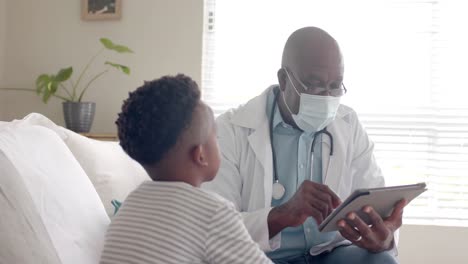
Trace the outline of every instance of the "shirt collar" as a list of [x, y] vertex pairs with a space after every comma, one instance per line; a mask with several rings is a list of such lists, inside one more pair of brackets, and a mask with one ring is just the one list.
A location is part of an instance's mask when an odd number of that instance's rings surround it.
[[273, 87], [270, 91], [268, 102], [269, 108], [268, 112], [271, 113], [271, 108], [274, 107], [273, 120], [273, 128], [275, 128], [279, 125], [281, 125], [288, 128], [292, 128], [292, 126], [291, 126], [285, 122], [284, 121], [282, 117], [277, 103], [275, 100], [274, 90], [279, 88], [276, 86], [277, 87]]
[[[275, 128], [279, 125], [281, 125], [288, 128], [292, 128], [292, 126], [291, 126], [284, 121], [282, 117], [278, 106], [273, 105], [273, 107], [275, 107], [274, 115], [273, 120], [273, 127]], [[275, 104], [276, 104], [276, 102], [272, 102]]]

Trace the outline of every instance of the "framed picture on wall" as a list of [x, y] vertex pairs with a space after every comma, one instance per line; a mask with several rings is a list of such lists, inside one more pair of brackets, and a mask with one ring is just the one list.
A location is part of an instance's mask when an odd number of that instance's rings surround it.
[[121, 18], [122, 8], [122, 0], [81, 0], [82, 2], [81, 6], [82, 10], [82, 16], [81, 14], [83, 20], [116, 20]]

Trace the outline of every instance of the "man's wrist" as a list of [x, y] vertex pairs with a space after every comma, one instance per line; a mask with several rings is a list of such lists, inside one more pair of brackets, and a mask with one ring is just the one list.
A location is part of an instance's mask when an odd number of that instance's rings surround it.
[[[393, 249], [395, 245], [393, 234], [391, 238], [391, 239], [386, 240], [379, 249], [373, 250], [374, 253], [378, 253], [386, 251], [389, 251]], [[389, 241], [391, 242], [388, 242]]]
[[285, 228], [289, 226], [288, 223], [288, 216], [285, 212], [284, 207], [280, 206], [271, 209], [268, 215], [267, 220], [268, 224], [269, 236], [270, 239], [277, 235], [279, 233]]
[[388, 251], [393, 249], [395, 245], [395, 240], [393, 236], [392, 237], [392, 238], [389, 244], [385, 250], [384, 248], [384, 251]]
[[[389, 233], [389, 237], [387, 239], [391, 241], [388, 244], [388, 245], [384, 251], [388, 251], [393, 249], [395, 246], [395, 235], [394, 237], [395, 231], [398, 229], [393, 226], [394, 225], [390, 225], [386, 227], [388, 227], [390, 231]], [[389, 238], [391, 239], [388, 239]]]

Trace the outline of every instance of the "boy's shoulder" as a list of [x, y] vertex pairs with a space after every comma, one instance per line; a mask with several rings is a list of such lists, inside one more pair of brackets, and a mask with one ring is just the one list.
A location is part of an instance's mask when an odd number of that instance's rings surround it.
[[216, 193], [211, 191], [199, 188], [198, 188], [201, 192], [205, 193], [205, 195], [215, 203], [219, 205], [220, 206], [226, 206], [230, 208], [235, 208], [233, 203]]
[[221, 196], [213, 192], [202, 189], [183, 182], [161, 182], [149, 181], [140, 185], [129, 197], [135, 196], [141, 197], [141, 193], [151, 193], [156, 196], [160, 196], [171, 197], [175, 199], [178, 197], [186, 199], [191, 199], [195, 201], [202, 204], [207, 205], [213, 210], [217, 210], [222, 207], [234, 208], [234, 205], [229, 201], [225, 199]]

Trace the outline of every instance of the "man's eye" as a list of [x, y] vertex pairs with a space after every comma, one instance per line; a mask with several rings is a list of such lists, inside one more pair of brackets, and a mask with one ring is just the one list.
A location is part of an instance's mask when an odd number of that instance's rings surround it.
[[332, 84], [330, 87], [330, 89], [341, 89], [342, 85], [343, 84]]
[[308, 90], [313, 89], [314, 89], [321, 86], [320, 82], [314, 82], [310, 83], [306, 84], [306, 85], [308, 88]]

